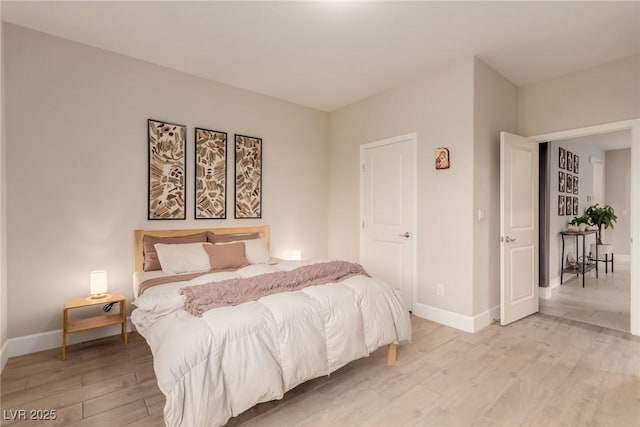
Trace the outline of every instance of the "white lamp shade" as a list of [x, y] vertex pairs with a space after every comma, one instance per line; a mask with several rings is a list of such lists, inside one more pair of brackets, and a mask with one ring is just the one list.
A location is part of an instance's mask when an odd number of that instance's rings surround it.
[[297, 249], [291, 252], [291, 260], [301, 260], [302, 258], [302, 254], [301, 250]]
[[107, 280], [107, 272], [104, 270], [97, 270], [90, 273], [90, 291], [92, 295], [99, 295], [104, 294], [108, 291]]

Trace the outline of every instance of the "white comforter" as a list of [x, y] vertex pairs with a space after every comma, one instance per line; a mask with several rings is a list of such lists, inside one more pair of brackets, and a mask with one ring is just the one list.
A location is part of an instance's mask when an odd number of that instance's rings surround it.
[[411, 327], [408, 311], [404, 308], [398, 295], [386, 284], [377, 279], [355, 276], [341, 282], [305, 288], [299, 291], [276, 294], [236, 306], [218, 308], [205, 312], [201, 318], [192, 316], [183, 310], [184, 297], [179, 294], [180, 288], [190, 285], [292, 269], [309, 263], [297, 261], [288, 261], [277, 265], [252, 265], [231, 273], [212, 273], [187, 282], [171, 283], [150, 288], [137, 298], [131, 318], [137, 329], [147, 339], [154, 357], [154, 365], [159, 387], [166, 397], [165, 421], [168, 426], [219, 426], [258, 403], [281, 398], [286, 391], [307, 380], [328, 374], [351, 361], [367, 355], [383, 345], [410, 341]]

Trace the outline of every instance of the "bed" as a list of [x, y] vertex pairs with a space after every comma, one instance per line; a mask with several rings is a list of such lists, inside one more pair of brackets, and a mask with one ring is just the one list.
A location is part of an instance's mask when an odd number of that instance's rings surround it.
[[[353, 271], [343, 279], [315, 285], [300, 283], [301, 272], [318, 270], [336, 263], [351, 264], [339, 261], [284, 261], [265, 258], [261, 247], [269, 247], [270, 231], [268, 226], [180, 230], [135, 230], [134, 235], [134, 310], [131, 316], [132, 322], [151, 348], [158, 385], [166, 398], [164, 416], [167, 426], [220, 426], [258, 403], [282, 398], [285, 392], [310, 379], [328, 375], [353, 360], [366, 356], [381, 347], [387, 346], [387, 363], [392, 366], [396, 361], [396, 345], [411, 340], [411, 326], [408, 312], [395, 291], [382, 281]], [[194, 312], [188, 303], [193, 296], [192, 290], [219, 291], [223, 288], [234, 289], [237, 284], [260, 287], [266, 278], [288, 281], [290, 276], [296, 276], [296, 287], [289, 291], [273, 293], [235, 305], [225, 305]], [[192, 272], [163, 270], [171, 264], [166, 251], [177, 252], [203, 246], [210, 255], [210, 266], [219, 261], [220, 251], [242, 250], [252, 262], [239, 268]], [[149, 270], [146, 257], [151, 258], [151, 244], [159, 239], [170, 244], [152, 244], [162, 262], [162, 270]], [[200, 244], [170, 243], [179, 236], [201, 235], [206, 234], [210, 240]], [[241, 239], [251, 235], [251, 241]]]

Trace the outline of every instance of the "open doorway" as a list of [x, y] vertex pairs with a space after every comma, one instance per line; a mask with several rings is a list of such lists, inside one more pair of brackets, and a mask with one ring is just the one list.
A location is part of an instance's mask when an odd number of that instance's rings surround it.
[[[505, 202], [508, 192], [514, 190], [504, 182], [506, 178], [516, 178], [516, 182], [527, 180], [527, 176], [518, 169], [518, 176], [509, 177], [504, 163], [512, 162], [513, 158], [505, 154], [505, 148], [508, 144], [507, 136], [525, 140], [526, 144], [538, 146], [546, 141], [559, 141], [584, 136], [593, 135], [622, 130], [630, 130], [632, 140], [630, 153], [631, 157], [630, 180], [630, 235], [626, 237], [630, 240], [630, 260], [629, 264], [630, 276], [630, 333], [640, 336], [640, 252], [637, 246], [640, 241], [640, 118], [555, 132], [524, 138], [501, 131], [500, 203], [501, 207], [500, 218], [500, 238], [501, 243], [500, 264], [501, 268], [500, 293], [501, 304], [517, 302], [517, 300], [509, 300], [505, 289], [507, 285], [505, 278], [513, 275], [509, 268], [513, 268], [513, 257], [510, 261], [505, 255], [505, 247], [513, 242], [505, 233], [507, 216], [503, 210], [518, 208], [521, 214], [527, 214], [534, 219], [535, 229], [544, 229], [548, 225], [542, 220], [538, 225], [538, 198], [532, 200], [524, 206], [508, 206]], [[526, 276], [531, 284], [537, 284], [536, 288], [531, 290], [536, 297], [550, 291], [547, 282], [539, 280], [538, 257], [523, 263], [515, 268], [528, 268], [528, 273], [518, 272]], [[536, 184], [535, 193], [549, 191], [549, 182], [538, 184], [538, 170], [529, 168], [526, 173], [531, 173]], [[530, 245], [534, 250], [529, 252], [537, 255], [542, 246], [538, 243], [543, 239], [534, 238]], [[534, 166], [539, 166], [538, 155], [541, 151], [537, 150], [531, 159]], [[520, 201], [530, 195], [514, 192]], [[539, 311], [537, 303], [528, 314]], [[527, 293], [527, 297], [533, 293]]]
[[[548, 287], [541, 293], [540, 312], [622, 331], [630, 333], [630, 238], [631, 198], [630, 187], [632, 134], [630, 129], [621, 130], [553, 141], [546, 144], [546, 183], [548, 190], [543, 197], [547, 198], [545, 237], [541, 241], [544, 246], [546, 277]], [[601, 240], [611, 246], [599, 246], [599, 262], [595, 261], [596, 233], [582, 236], [560, 236], [571, 220], [582, 215], [588, 207], [595, 205], [610, 205], [615, 211], [617, 219], [613, 229], [604, 229]], [[581, 262], [599, 266], [582, 275], [573, 272], [566, 267], [573, 262], [580, 269]]]

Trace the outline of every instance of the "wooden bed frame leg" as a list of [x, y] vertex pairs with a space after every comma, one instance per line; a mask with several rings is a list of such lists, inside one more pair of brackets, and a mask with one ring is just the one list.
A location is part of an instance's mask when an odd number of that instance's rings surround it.
[[388, 345], [387, 358], [387, 363], [390, 367], [391, 366], [395, 365], [396, 361], [396, 355], [397, 345], [395, 344], [390, 344]]

